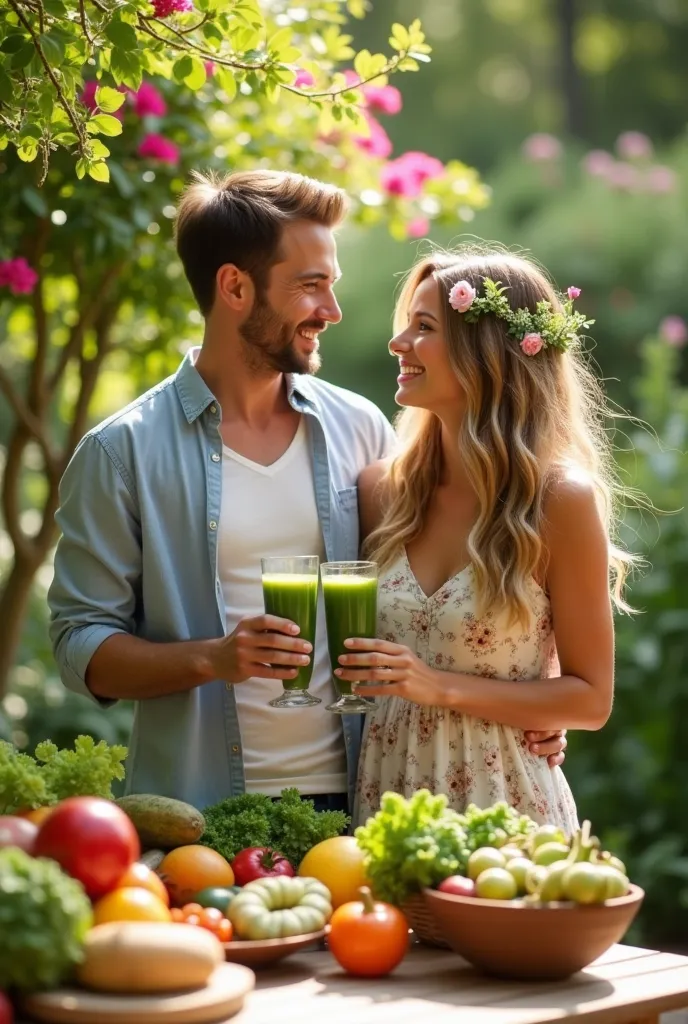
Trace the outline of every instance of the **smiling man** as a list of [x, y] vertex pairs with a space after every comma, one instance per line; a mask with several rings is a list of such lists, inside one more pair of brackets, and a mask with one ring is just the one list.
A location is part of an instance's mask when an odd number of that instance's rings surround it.
[[[322, 807], [347, 808], [355, 783], [361, 728], [360, 716], [336, 716], [324, 710], [333, 695], [321, 607], [313, 651], [288, 621], [264, 615], [260, 571], [261, 556], [315, 554], [328, 561], [358, 558], [357, 480], [362, 468], [390, 452], [394, 434], [382, 413], [368, 400], [313, 377], [320, 365], [319, 334], [342, 318], [333, 290], [339, 275], [334, 231], [345, 214], [345, 193], [330, 185], [287, 172], [256, 171], [229, 175], [220, 182], [197, 175], [179, 203], [176, 234], [178, 252], [205, 323], [202, 347], [189, 350], [177, 373], [89, 432], [78, 446], [62, 481], [57, 521], [62, 530], [49, 597], [53, 646], [64, 684], [106, 706], [121, 699], [137, 702], [127, 768], [127, 790], [174, 796], [200, 808], [245, 791], [278, 795], [284, 786], [295, 786]], [[268, 706], [280, 686], [310, 657], [313, 661], [312, 691], [323, 703], [310, 708], [285, 709]], [[556, 755], [563, 745], [558, 737], [544, 746], [544, 754]]]

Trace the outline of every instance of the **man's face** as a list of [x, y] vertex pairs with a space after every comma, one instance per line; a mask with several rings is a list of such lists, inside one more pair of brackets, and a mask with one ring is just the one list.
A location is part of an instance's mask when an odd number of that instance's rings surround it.
[[341, 321], [341, 311], [334, 295], [333, 287], [340, 275], [334, 237], [330, 229], [310, 221], [301, 220], [288, 224], [283, 231], [281, 245], [282, 260], [271, 268], [267, 290], [257, 293], [251, 312], [240, 328], [240, 334], [246, 345], [248, 361], [258, 369], [266, 368], [283, 373], [315, 374], [321, 366], [318, 335], [330, 324]]

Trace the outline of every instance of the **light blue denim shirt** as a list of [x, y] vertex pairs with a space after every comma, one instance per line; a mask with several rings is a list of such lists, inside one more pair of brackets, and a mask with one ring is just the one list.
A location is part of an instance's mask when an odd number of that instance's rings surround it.
[[[241, 495], [222, 495], [221, 408], [193, 365], [194, 354], [189, 352], [176, 373], [88, 433], [78, 445], [61, 483], [57, 522], [63, 533], [56, 550], [54, 579], [49, 592], [52, 644], [63, 682], [70, 689], [93, 698], [85, 683], [87, 665], [100, 644], [115, 633], [127, 633], [157, 643], [222, 637], [226, 630], [225, 610], [217, 567], [218, 528], [222, 501], [241, 501]], [[137, 702], [127, 764], [127, 792], [145, 792], [177, 797], [200, 808], [245, 791], [241, 736], [233, 687], [218, 680], [183, 692]], [[356, 481], [362, 468], [390, 451], [395, 436], [384, 414], [366, 399], [310, 376], [289, 377], [289, 402], [308, 418], [317, 505], [327, 560], [357, 559], [359, 538]], [[361, 716], [341, 716], [351, 797], [354, 788], [361, 736]]]

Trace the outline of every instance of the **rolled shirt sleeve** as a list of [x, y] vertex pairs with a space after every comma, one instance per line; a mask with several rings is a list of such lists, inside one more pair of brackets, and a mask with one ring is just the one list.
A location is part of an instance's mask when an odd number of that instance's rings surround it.
[[62, 681], [66, 687], [105, 706], [115, 703], [96, 698], [86, 686], [86, 671], [93, 654], [106, 639], [118, 633], [133, 634], [135, 630], [136, 596], [140, 589], [142, 555], [140, 526], [134, 485], [115, 453], [100, 436], [91, 434], [85, 437], [73, 455], [60, 484], [60, 504], [55, 518], [62, 533], [55, 554], [54, 577], [47, 596], [51, 614], [50, 637]]

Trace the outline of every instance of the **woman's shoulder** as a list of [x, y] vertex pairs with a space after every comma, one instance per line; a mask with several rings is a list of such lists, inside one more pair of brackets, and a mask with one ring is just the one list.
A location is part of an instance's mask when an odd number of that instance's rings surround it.
[[590, 556], [595, 552], [606, 555], [608, 536], [603, 495], [590, 474], [573, 466], [565, 466], [556, 468], [548, 482], [543, 504], [543, 538], [550, 557], [565, 556], [566, 561], [580, 557]]

